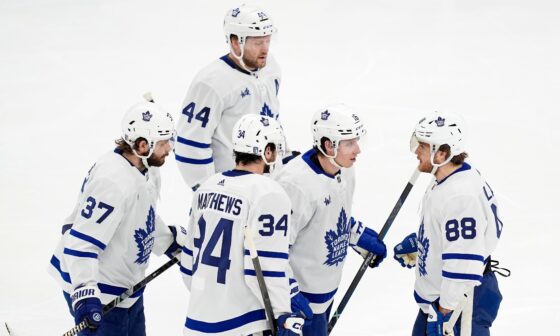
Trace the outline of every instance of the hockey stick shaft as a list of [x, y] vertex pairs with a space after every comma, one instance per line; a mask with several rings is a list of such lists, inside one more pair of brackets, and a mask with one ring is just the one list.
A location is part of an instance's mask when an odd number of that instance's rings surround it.
[[270, 298], [263, 275], [262, 270], [255, 245], [253, 240], [253, 236], [250, 227], [247, 225], [245, 228], [245, 237], [249, 249], [250, 257], [252, 261], [254, 267], [258, 282], [260, 291], [264, 302], [265, 310], [271, 329], [272, 335], [276, 336], [276, 325], [274, 315]]
[[[368, 253], [345, 294], [329, 322], [328, 327], [328, 333], [330, 333], [336, 324], [360, 281], [370, 264], [375, 259], [375, 255], [371, 253]], [[409, 194], [412, 188], [417, 180], [420, 172], [415, 168], [413, 173], [407, 184], [401, 194], [380, 232], [378, 236], [378, 240], [383, 240], [388, 231], [392, 225], [397, 215]]]
[[[179, 261], [178, 257], [176, 256], [170, 260], [150, 274], [131, 288], [124, 292], [116, 298], [103, 307], [103, 314], [105, 315], [118, 305], [119, 303], [128, 298], [138, 291], [146, 286], [150, 282]], [[64, 332], [63, 336], [72, 336], [76, 335], [81, 331], [87, 328], [89, 325], [88, 320], [84, 320], [65, 333]]]

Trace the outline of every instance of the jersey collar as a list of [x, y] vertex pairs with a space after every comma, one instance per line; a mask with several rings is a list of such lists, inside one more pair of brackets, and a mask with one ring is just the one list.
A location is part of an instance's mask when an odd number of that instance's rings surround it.
[[[133, 163], [128, 160], [123, 154], [123, 150], [119, 149], [120, 148], [115, 148], [114, 151], [117, 155], [118, 154], [129, 163], [132, 167], [136, 168], [133, 164]], [[148, 170], [149, 169], [145, 169], [142, 171], [139, 170], [139, 172], [143, 175], [145, 175]]]
[[328, 177], [329, 178], [334, 179], [335, 177], [336, 176], [326, 173], [320, 165], [313, 160], [313, 157], [317, 155], [316, 151], [313, 149], [311, 149], [302, 155], [302, 159], [306, 162], [313, 171], [318, 174], [322, 174]]
[[241, 72], [248, 75], [252, 75], [250, 73], [243, 69], [237, 66], [237, 64], [230, 59], [227, 54], [219, 58], [232, 68]]
[[471, 169], [471, 167], [468, 163], [464, 162], [461, 166], [461, 167], [456, 170], [452, 173], [440, 181], [436, 181], [436, 185], [440, 185], [453, 175], [462, 171], [466, 171]]
[[223, 172], [222, 175], [229, 177], [243, 176], [244, 175], [253, 174], [252, 172], [248, 171], [233, 169], [235, 170], [231, 170]]

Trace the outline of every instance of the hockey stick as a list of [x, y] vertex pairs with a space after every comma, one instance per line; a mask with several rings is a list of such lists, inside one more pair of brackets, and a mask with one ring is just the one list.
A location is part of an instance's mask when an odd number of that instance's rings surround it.
[[7, 322], [4, 322], [5, 327], [7, 331], [8, 335], [12, 335], [10, 328], [8, 326]]
[[[329, 322], [328, 327], [328, 333], [330, 333], [336, 324], [347, 304], [369, 265], [374, 261], [375, 257], [373, 253], [368, 253], [345, 294]], [[380, 232], [378, 236], [378, 240], [383, 240], [388, 231], [392, 225], [405, 200], [406, 200], [419, 175], [419, 171], [415, 168], [413, 173], [407, 184], [401, 194]]]
[[265, 307], [265, 311], [271, 328], [272, 335], [276, 336], [276, 324], [270, 299], [262, 271], [256, 248], [253, 239], [253, 235], [249, 226], [250, 225], [245, 225], [245, 238], [247, 242], [249, 249], [250, 257], [252, 261], [256, 274], [258, 283]]
[[[170, 260], [150, 274], [142, 280], [124, 292], [119, 296], [113, 300], [103, 307], [103, 316], [109, 312], [119, 304], [119, 303], [128, 298], [138, 291], [144, 287], [150, 282], [179, 261], [178, 257], [176, 256]], [[89, 326], [89, 321], [85, 319], [70, 330], [63, 334], [63, 336], [72, 336], [77, 335], [81, 331], [85, 329]]]
[[464, 295], [464, 299], [460, 301], [457, 307], [453, 311], [452, 315], [448, 321], [443, 323], [443, 334], [446, 336], [454, 336], [454, 331], [453, 329], [458, 320], [461, 315], [464, 315], [461, 321], [461, 335], [467, 336], [471, 336], [472, 331], [472, 310], [473, 302], [474, 288], [470, 288]]

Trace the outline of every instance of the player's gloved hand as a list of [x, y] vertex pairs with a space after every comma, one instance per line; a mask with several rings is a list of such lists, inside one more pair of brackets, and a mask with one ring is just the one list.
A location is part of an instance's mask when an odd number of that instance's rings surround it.
[[291, 308], [293, 313], [300, 314], [298, 315], [302, 317], [307, 321], [311, 321], [313, 318], [313, 312], [309, 306], [309, 302], [298, 290], [297, 294], [293, 295], [291, 298]]
[[187, 232], [185, 228], [179, 225], [171, 225], [167, 226], [173, 235], [174, 241], [165, 252], [165, 256], [166, 254], [171, 260], [176, 253], [180, 252], [181, 248], [186, 244], [187, 236]]
[[76, 325], [80, 324], [84, 320], [88, 320], [88, 328], [82, 331], [81, 334], [87, 336], [95, 334], [95, 331], [102, 321], [103, 311], [103, 307], [99, 298], [99, 289], [95, 286], [84, 286], [76, 289], [71, 296], [73, 313]]
[[278, 317], [277, 322], [277, 331], [276, 336], [294, 336], [302, 334], [302, 328], [304, 323], [304, 319], [297, 314], [292, 313], [290, 314], [285, 314]]
[[404, 239], [401, 243], [397, 244], [394, 248], [394, 259], [398, 261], [401, 265], [403, 267], [411, 268], [415, 267], [417, 258], [417, 237], [416, 233], [413, 233], [404, 238]]
[[365, 258], [369, 252], [373, 253], [375, 255], [375, 259], [371, 262], [369, 266], [373, 268], [377, 267], [383, 260], [387, 256], [387, 251], [384, 242], [378, 239], [378, 233], [375, 231], [367, 227], [365, 227], [364, 231], [358, 240], [354, 249], [359, 253]]
[[429, 308], [426, 331], [427, 336], [444, 336], [443, 329], [443, 324], [449, 320], [452, 314], [450, 313], [445, 315], [438, 310], [438, 303], [433, 302]]

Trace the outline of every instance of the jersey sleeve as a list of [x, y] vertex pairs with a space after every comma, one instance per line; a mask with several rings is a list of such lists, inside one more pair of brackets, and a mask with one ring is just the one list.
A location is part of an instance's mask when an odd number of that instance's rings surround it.
[[71, 279], [73, 288], [85, 285], [93, 285], [97, 284], [98, 264], [98, 256], [105, 250], [126, 212], [126, 199], [121, 190], [111, 181], [107, 179], [93, 179], [85, 185], [83, 196], [77, 206], [77, 210], [70, 230], [64, 240], [63, 256], [66, 262]]
[[440, 305], [448, 309], [454, 309], [463, 297], [469, 288], [480, 284], [482, 280], [485, 257], [485, 241], [484, 234], [486, 230], [487, 223], [482, 206], [475, 197], [468, 195], [459, 195], [448, 199], [444, 206], [441, 224], [442, 240], [442, 277]]
[[175, 151], [175, 157], [177, 162], [182, 176], [185, 181], [191, 188], [201, 183], [208, 177], [215, 173], [212, 145], [212, 138], [221, 118], [223, 110], [223, 103], [222, 98], [218, 95], [214, 89], [204, 82], [197, 80], [190, 87], [183, 104], [183, 108], [178, 120], [177, 129], [177, 141]]
[[[288, 277], [288, 258], [290, 214], [290, 201], [284, 193], [273, 192], [261, 197], [249, 212], [248, 223], [256, 249], [271, 302], [275, 317], [291, 311], [290, 300], [290, 287]], [[245, 239], [244, 247], [245, 251], [244, 267], [245, 281], [248, 286], [262, 303], [262, 297], [259, 287], [255, 269], [250, 254], [247, 239]]]
[[159, 215], [156, 215], [155, 227], [154, 236], [154, 245], [152, 251], [156, 255], [160, 256], [165, 253], [168, 248], [174, 243], [174, 239], [173, 235], [171, 231], [164, 222]]
[[195, 203], [198, 197], [195, 192], [191, 206], [191, 211], [188, 225], [187, 226], [187, 231], [185, 243], [181, 248], [180, 261], [180, 271], [182, 275], [184, 283], [189, 291], [191, 290], [192, 277], [193, 273], [193, 257], [194, 241], [195, 237], [199, 236], [198, 227], [194, 219], [194, 215]]

